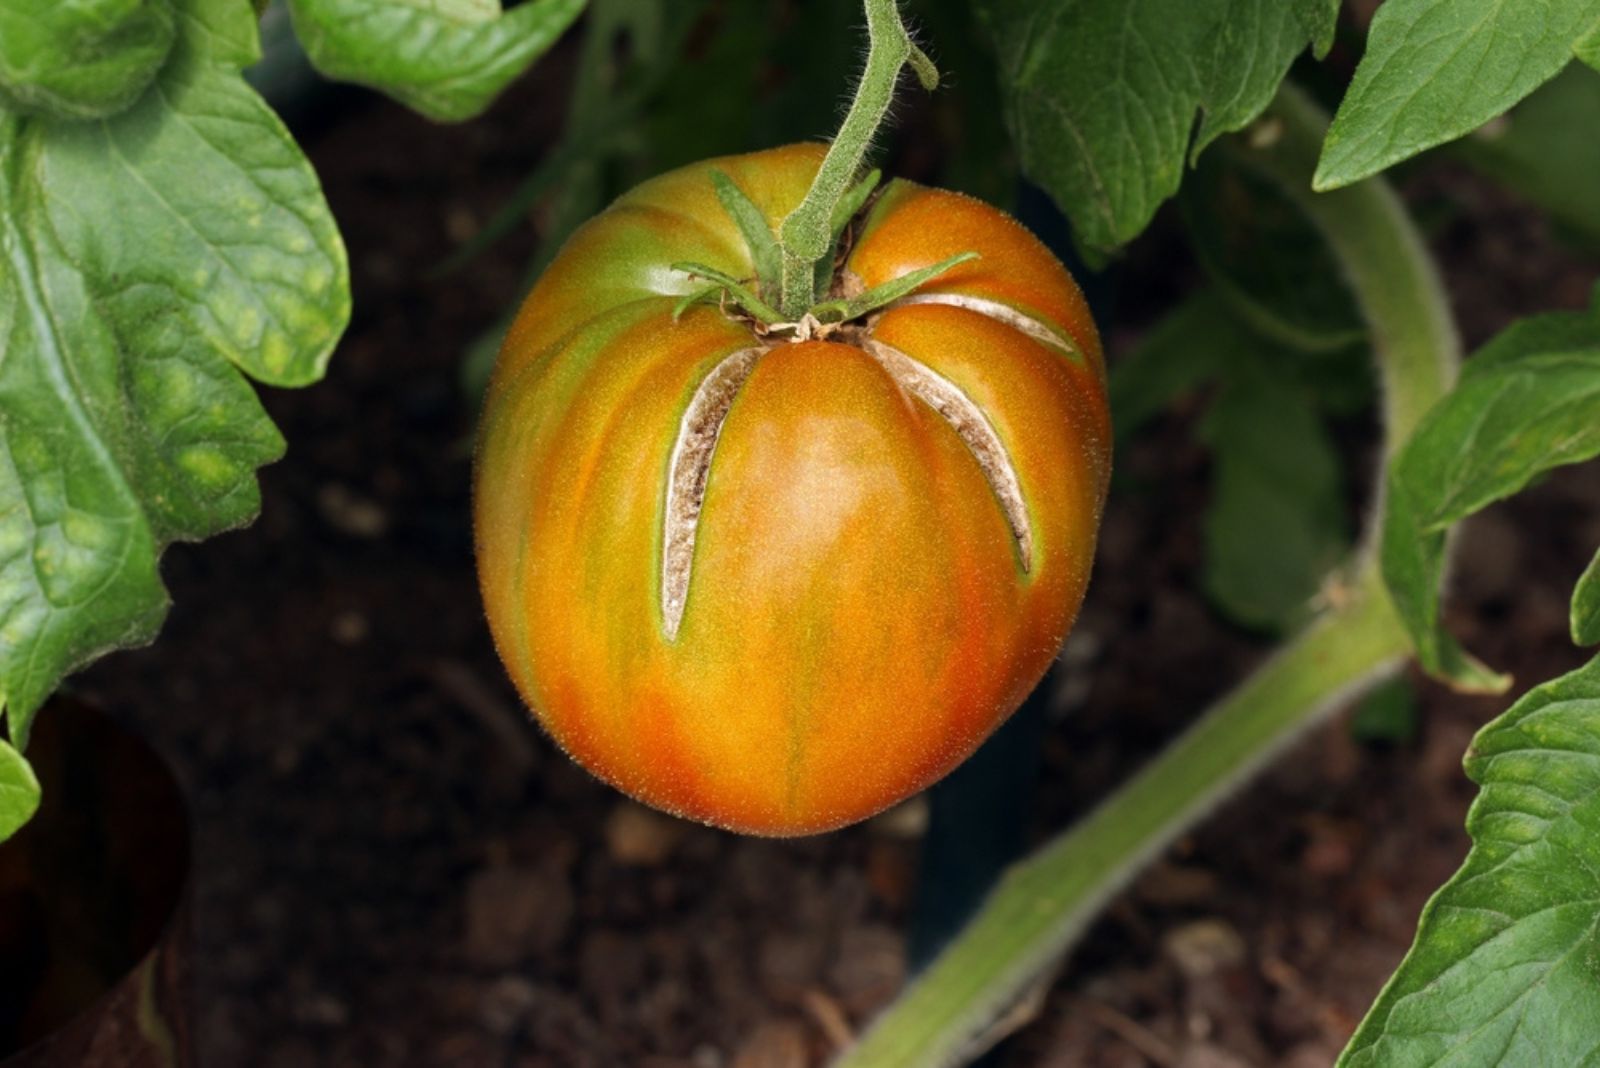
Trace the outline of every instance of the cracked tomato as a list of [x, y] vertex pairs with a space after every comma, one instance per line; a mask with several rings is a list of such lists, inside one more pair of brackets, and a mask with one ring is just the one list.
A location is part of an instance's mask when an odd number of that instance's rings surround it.
[[483, 416], [475, 479], [476, 540], [482, 590], [495, 643], [520, 692], [559, 745], [598, 776], [653, 806], [729, 829], [766, 835], [817, 832], [862, 819], [928, 785], [969, 755], [1036, 686], [1069, 631], [1086, 588], [1109, 471], [1110, 432], [1101, 349], [1082, 295], [1066, 271], [1020, 224], [980, 201], [893, 180], [844, 231], [831, 295], [858, 293], [969, 251], [978, 253], [885, 307], [851, 322], [757, 323], [725, 301], [685, 303], [698, 284], [673, 264], [694, 260], [740, 280], [755, 273], [744, 236], [719, 201], [711, 175], [721, 170], [775, 228], [806, 194], [824, 149], [802, 145], [694, 164], [639, 185], [578, 231], [532, 290], [500, 353]]

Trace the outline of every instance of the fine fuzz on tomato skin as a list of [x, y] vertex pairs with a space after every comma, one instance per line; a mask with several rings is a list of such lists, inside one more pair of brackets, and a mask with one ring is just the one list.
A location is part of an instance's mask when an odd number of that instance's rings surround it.
[[495, 642], [519, 690], [554, 738], [591, 771], [647, 803], [722, 827], [755, 834], [811, 834], [859, 820], [926, 786], [967, 756], [1035, 686], [1068, 632], [1086, 587], [1109, 470], [1110, 431], [1098, 337], [1076, 285], [1040, 243], [1007, 216], [974, 200], [901, 182], [890, 183], [863, 219], [845, 269], [868, 288], [968, 250], [980, 253], [891, 307], [820, 341], [762, 337], [710, 304], [673, 312], [694, 283], [669, 265], [690, 260], [743, 279], [754, 273], [740, 233], [718, 203], [709, 173], [724, 171], [776, 226], [805, 194], [824, 150], [803, 145], [695, 164], [641, 185], [578, 231], [531, 293], [500, 357], [483, 416], [476, 474], [475, 514], [480, 580]]

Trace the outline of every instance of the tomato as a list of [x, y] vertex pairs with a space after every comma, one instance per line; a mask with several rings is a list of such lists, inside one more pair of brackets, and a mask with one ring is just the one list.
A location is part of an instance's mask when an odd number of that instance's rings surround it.
[[802, 199], [822, 159], [822, 146], [801, 145], [695, 164], [640, 184], [577, 232], [531, 291], [505, 343], [486, 399], [475, 474], [476, 541], [482, 591], [495, 644], [522, 695], [559, 745], [593, 773], [652, 806], [728, 829], [773, 836], [824, 831], [864, 818], [927, 786], [970, 754], [1035, 687], [1069, 631], [1085, 591], [1110, 470], [1110, 429], [1100, 343], [1078, 287], [1042, 244], [1007, 215], [970, 198], [897, 180], [887, 184], [856, 225], [837, 284], [857, 292], [968, 251], [979, 253], [865, 320], [812, 332], [769, 330], [715, 302], [680, 307], [697, 283], [670, 265], [691, 259], [743, 280], [753, 274], [750, 250], [713, 190], [712, 171], [723, 171], [776, 226]]

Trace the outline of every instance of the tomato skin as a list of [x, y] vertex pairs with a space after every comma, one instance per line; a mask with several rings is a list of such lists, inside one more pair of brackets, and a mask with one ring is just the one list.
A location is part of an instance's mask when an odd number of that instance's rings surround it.
[[[592, 772], [643, 801], [691, 818], [751, 834], [819, 833], [866, 817], [926, 786], [965, 758], [1035, 687], [1069, 630], [1086, 587], [1109, 470], [1110, 431], [1099, 342], [1078, 287], [1036, 239], [996, 209], [958, 195], [893, 181], [875, 202], [846, 265], [869, 286], [970, 249], [982, 256], [925, 285], [917, 296], [957, 303], [903, 303], [871, 321], [871, 338], [932, 371], [976, 404], [1002, 444], [1025, 512], [1027, 551], [986, 469], [950, 418], [908, 389], [860, 338], [766, 343], [714, 306], [695, 305], [673, 322], [673, 306], [694, 285], [668, 265], [696, 261], [741, 278], [754, 273], [742, 237], [717, 201], [709, 171], [724, 170], [776, 224], [804, 197], [824, 149], [803, 145], [699, 163], [642, 184], [580, 230], [533, 289], [504, 345], [485, 407], [476, 470], [475, 512], [480, 581], [494, 640], [520, 692], [558, 743]], [[675, 445], [697, 389], [729, 356], [759, 348], [720, 423], [698, 513], [686, 596], [675, 634], [664, 608], [664, 531]]]

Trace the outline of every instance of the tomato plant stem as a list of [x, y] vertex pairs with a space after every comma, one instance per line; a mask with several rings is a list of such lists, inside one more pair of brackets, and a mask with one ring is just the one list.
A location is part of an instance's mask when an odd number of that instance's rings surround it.
[[[1088, 816], [1008, 872], [975, 918], [839, 1062], [835, 1068], [929, 1068], [962, 1064], [998, 1037], [995, 1021], [1050, 972], [1104, 904], [1154, 856], [1242, 784], [1267, 761], [1329, 712], [1403, 664], [1411, 649], [1379, 575], [1374, 546], [1382, 508], [1382, 475], [1364, 541], [1355, 558], [1329, 578], [1326, 610]], [[1287, 191], [1327, 235], [1368, 321], [1384, 394], [1386, 461], [1411, 434], [1421, 416], [1449, 388], [1461, 351], [1437, 273], [1397, 196], [1375, 178], [1330, 194], [1312, 194], [1310, 181], [1327, 120], [1304, 96], [1285, 85], [1262, 120], [1229, 147]]]
[[[1309, 180], [1328, 119], [1311, 100], [1286, 81], [1258, 127], [1264, 134], [1252, 144], [1249, 131], [1227, 147], [1273, 180], [1298, 203], [1334, 250], [1367, 323], [1382, 387], [1386, 460], [1394, 456], [1410, 437], [1425, 412], [1453, 385], [1461, 357], [1461, 346], [1442, 281], [1402, 201], [1388, 184], [1377, 179], [1323, 194], [1311, 191]], [[1376, 507], [1365, 523], [1373, 537], [1382, 525]], [[1382, 501], [1382, 473], [1376, 503]]]
[[784, 220], [779, 233], [782, 252], [779, 308], [788, 319], [799, 319], [821, 295], [815, 292], [816, 264], [832, 252], [834, 210], [854, 184], [875, 135], [889, 109], [902, 67], [910, 63], [924, 87], [930, 90], [937, 86], [938, 74], [932, 62], [913, 44], [894, 0], [865, 0], [869, 39], [867, 62], [849, 109], [803, 202]]
[[1342, 610], [1322, 617], [1155, 758], [1138, 775], [1062, 836], [1014, 867], [1004, 877], [976, 918], [841, 1063], [856, 1068], [928, 1068], [962, 1063], [993, 1041], [992, 1023], [1046, 975], [1102, 908], [1146, 863], [1316, 719], [1369, 682], [1376, 681], [1402, 664], [1406, 649], [1404, 634], [1377, 582], [1375, 569], [1369, 569], [1366, 581]]

